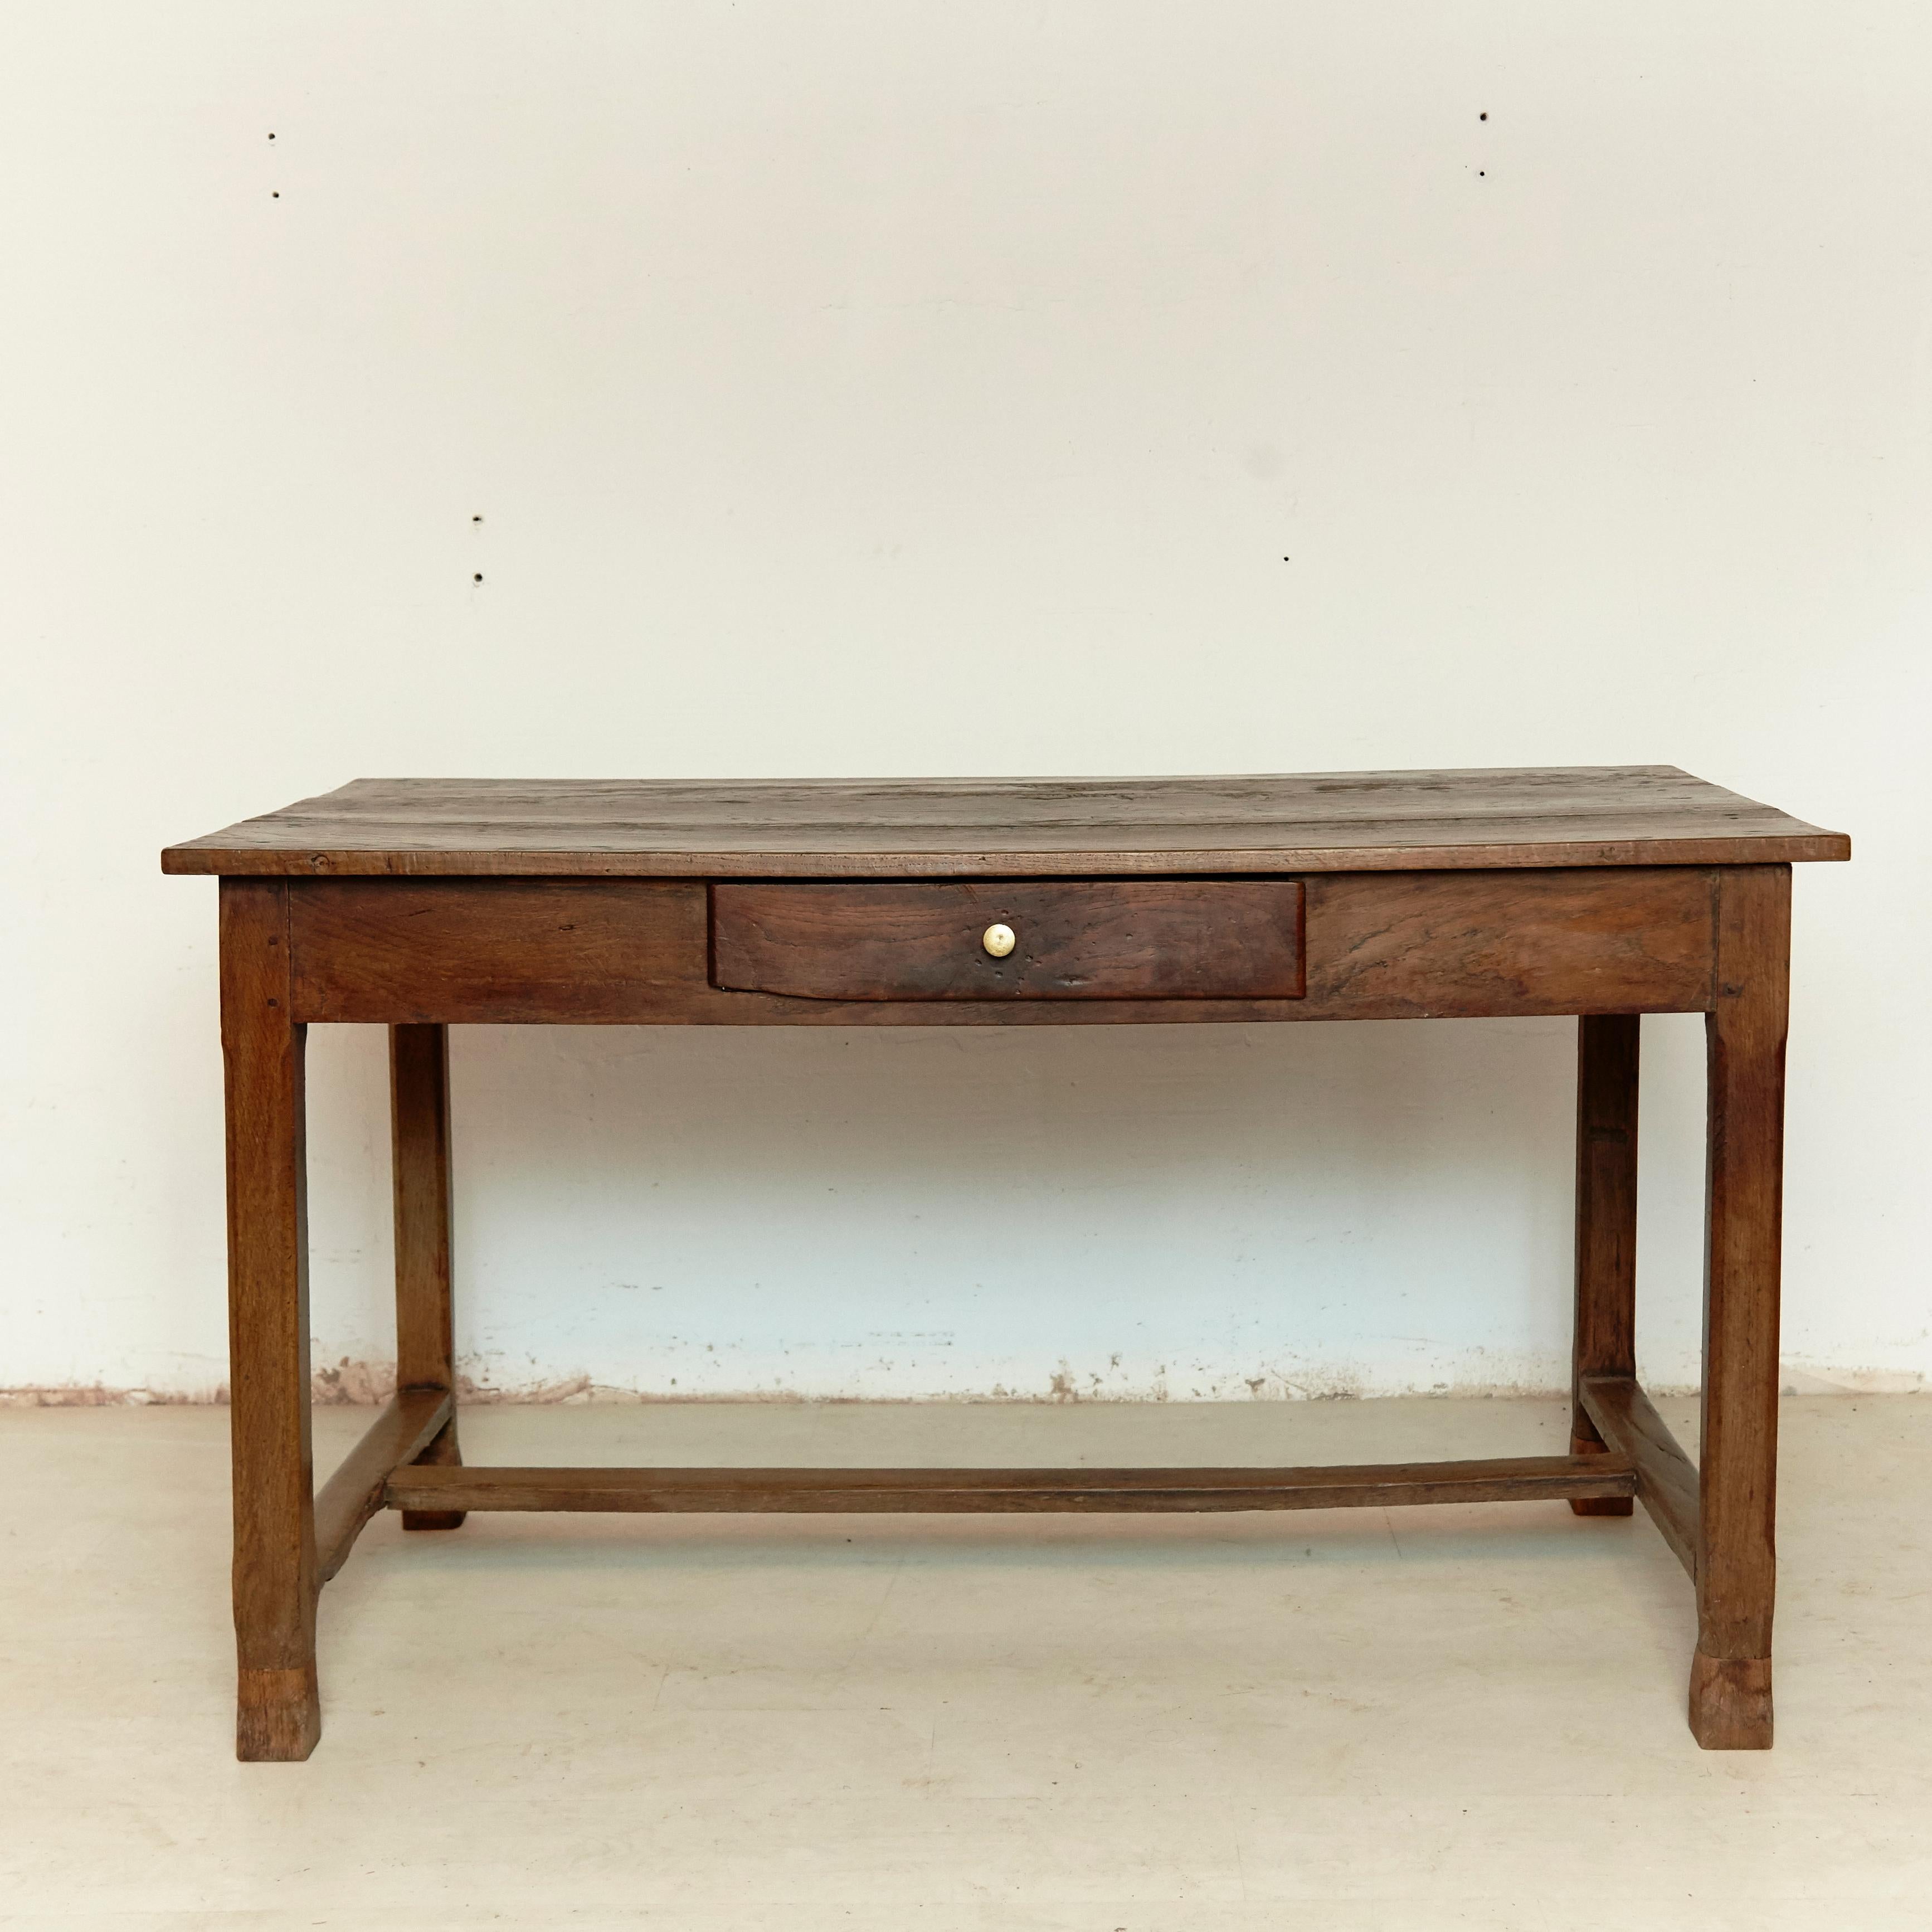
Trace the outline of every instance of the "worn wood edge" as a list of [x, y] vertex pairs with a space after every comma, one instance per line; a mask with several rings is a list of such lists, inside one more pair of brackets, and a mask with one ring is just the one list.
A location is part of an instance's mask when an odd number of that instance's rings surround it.
[[1586, 1457], [1554, 1456], [1420, 1464], [1212, 1469], [622, 1468], [416, 1466], [395, 1469], [385, 1486], [384, 1502], [392, 1509], [675, 1512], [974, 1512], [1252, 1510], [1630, 1496], [1637, 1480], [1630, 1461], [1615, 1452]]
[[1742, 1659], [1717, 1658], [1699, 1648], [1694, 1654], [1688, 1695], [1688, 1720], [1695, 1741], [1704, 1750], [1768, 1750], [1773, 1745], [1774, 1727], [1772, 1660], [1768, 1657]]
[[[393, 1004], [359, 1002], [346, 1012], [298, 1004], [296, 1017], [304, 1024], [415, 1024], [606, 1026], [956, 1028], [991, 1025], [1058, 1027], [1106, 1024], [1349, 1024], [1364, 1022], [1438, 1018], [1574, 1018], [1578, 1000], [1512, 998], [1424, 1009], [1411, 1000], [1365, 1002], [1337, 1012], [1328, 1000], [1171, 999], [817, 1000], [698, 988], [703, 1003], [679, 996], [625, 1012], [586, 1016], [562, 1003], [482, 1006], [466, 1002], [419, 1005], [398, 1015]], [[1694, 1002], [1657, 999], [1607, 1010], [1635, 1013], [1702, 1013], [1708, 1010], [1700, 998]]]
[[446, 1390], [404, 1390], [391, 1399], [319, 1492], [314, 1505], [319, 1583], [325, 1583], [340, 1569], [365, 1522], [384, 1507], [384, 1484], [393, 1471], [422, 1453], [437, 1436], [452, 1413], [452, 1398]]
[[1848, 835], [1822, 831], [1804, 834], [1433, 846], [1292, 847], [1244, 850], [927, 850], [851, 853], [671, 850], [656, 851], [524, 850], [411, 851], [389, 847], [253, 848], [189, 842], [164, 849], [160, 870], [168, 874], [274, 877], [584, 877], [862, 879], [1250, 874], [1769, 864], [1849, 860], [1852, 846]]
[[242, 1762], [302, 1762], [310, 1756], [322, 1733], [316, 1664], [312, 1657], [304, 1666], [285, 1668], [241, 1667], [238, 1672], [236, 1738], [236, 1756]]
[[1700, 1505], [1698, 1472], [1634, 1376], [1597, 1376], [1582, 1378], [1580, 1391], [1583, 1407], [1609, 1448], [1634, 1466], [1636, 1478], [1635, 1493], [1691, 1578], [1695, 1581]]

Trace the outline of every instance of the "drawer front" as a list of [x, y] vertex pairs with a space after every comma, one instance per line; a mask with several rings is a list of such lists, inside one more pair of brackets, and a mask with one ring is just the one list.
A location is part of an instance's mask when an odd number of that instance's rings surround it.
[[840, 1000], [1197, 999], [1298, 999], [1304, 996], [1303, 887], [1299, 880], [1102, 880], [875, 884], [718, 882], [711, 887], [712, 983], [721, 988]]

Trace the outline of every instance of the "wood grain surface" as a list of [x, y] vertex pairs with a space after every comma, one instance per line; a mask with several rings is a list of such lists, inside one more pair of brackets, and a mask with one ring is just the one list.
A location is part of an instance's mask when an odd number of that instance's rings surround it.
[[1636, 1479], [1627, 1459], [1608, 1454], [1584, 1457], [1556, 1456], [1388, 1465], [1264, 1468], [1003, 1468], [415, 1467], [397, 1470], [387, 1486], [391, 1508], [639, 1512], [972, 1513], [1238, 1511], [1630, 1496]]
[[[1579, 1018], [1575, 1208], [1575, 1291], [1573, 1360], [1571, 1453], [1585, 1455], [1604, 1446], [1582, 1400], [1582, 1381], [1592, 1374], [1634, 1376], [1638, 1113], [1640, 1019], [1636, 1015], [1593, 1014]], [[1574, 1499], [1572, 1510], [1585, 1515], [1629, 1515], [1634, 1506], [1628, 1498]]]
[[[441, 1026], [403, 1025], [390, 1028], [392, 1141], [398, 1389], [414, 1394], [442, 1396], [448, 1410], [434, 1436], [417, 1452], [427, 1462], [445, 1465], [461, 1462], [454, 1401], [452, 1154], [447, 1028]], [[405, 1532], [446, 1531], [461, 1526], [461, 1514], [404, 1514]]]
[[274, 874], [591, 875], [836, 878], [1296, 872], [1534, 866], [1736, 864], [1848, 858], [1849, 841], [1667, 766], [1122, 778], [544, 782], [368, 778], [166, 850], [161, 861], [168, 872]]
[[1699, 1510], [1697, 1471], [1633, 1375], [1592, 1375], [1581, 1379], [1580, 1398], [1600, 1439], [1633, 1464], [1637, 1474], [1636, 1492], [1666, 1542], [1694, 1580], [1696, 1574]]
[[1708, 1010], [1712, 1002], [1715, 873], [1697, 868], [1325, 875], [1306, 880], [1305, 994], [1301, 1000], [813, 1000], [722, 989], [710, 983], [706, 889], [697, 881], [322, 879], [290, 884], [298, 1016], [315, 1022], [782, 1024], [1014, 1024], [1456, 1017]]
[[1774, 1599], [1783, 1152], [1791, 877], [1786, 867], [1741, 868], [1723, 874], [1718, 938], [1717, 998], [1707, 1018], [1708, 1157], [1703, 1393], [1700, 1461], [1699, 1636], [1691, 1695], [1691, 1727], [1706, 1748], [1769, 1748], [1773, 1735], [1770, 1664]]
[[[712, 982], [718, 987], [822, 1000], [902, 1000], [1297, 998], [1303, 994], [1302, 886], [1298, 880], [1106, 880], [1036, 881], [721, 883], [712, 888]], [[986, 952], [982, 937], [997, 922], [1014, 934], [1011, 952], [998, 958]]]
[[[1696, 1581], [1700, 1634], [1689, 1684], [1691, 1729], [1706, 1748], [1762, 1748], [1771, 1742], [1778, 1276], [1790, 861], [1849, 856], [1848, 842], [1665, 767], [1224, 779], [572, 784], [370, 781], [164, 854], [166, 870], [220, 873], [222, 1030], [226, 1066], [239, 1754], [303, 1757], [320, 1732], [314, 1643], [316, 1594], [375, 1507], [400, 1508], [412, 1527], [454, 1523], [465, 1510], [1238, 1510], [1547, 1498], [1606, 1512], [1638, 1497]], [[1580, 1015], [1574, 1454], [1478, 1462], [1236, 1470], [475, 1469], [456, 1462], [451, 1362], [447, 1024], [994, 1024], [1500, 1016]], [[393, 1032], [400, 1381], [396, 1400], [315, 1502], [310, 1465], [302, 1058], [309, 1022], [384, 1022]], [[1710, 1042], [1705, 1393], [1700, 1460], [1694, 1468], [1634, 1379], [1638, 1014], [1702, 1010]], [[981, 966], [970, 942], [997, 918], [1023, 935], [1010, 968]], [[1259, 922], [1219, 917], [1249, 894]]]
[[325, 1582], [338, 1572], [366, 1522], [383, 1506], [386, 1479], [399, 1465], [411, 1462], [433, 1443], [450, 1418], [452, 1400], [445, 1390], [403, 1389], [388, 1401], [322, 1489], [315, 1502], [315, 1523], [319, 1582]]
[[238, 1654], [237, 1756], [246, 1760], [305, 1759], [321, 1732], [314, 1642], [318, 1568], [313, 1500], [304, 1085], [304, 1030], [292, 1017], [287, 886], [277, 880], [224, 880], [220, 899], [220, 1024], [226, 1078], [231, 1450], [234, 1548], [231, 1586]]

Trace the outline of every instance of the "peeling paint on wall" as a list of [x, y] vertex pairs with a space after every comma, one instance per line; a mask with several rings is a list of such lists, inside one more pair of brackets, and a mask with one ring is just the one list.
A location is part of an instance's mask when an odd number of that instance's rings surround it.
[[159, 1391], [144, 1388], [112, 1388], [98, 1384], [43, 1386], [29, 1386], [0, 1389], [0, 1406], [29, 1408], [83, 1408], [159, 1406], [201, 1406], [226, 1402], [229, 1391], [225, 1384], [197, 1393]]
[[[1204, 1376], [1178, 1395], [1165, 1376], [1148, 1384], [1130, 1384], [1076, 1372], [1064, 1363], [1040, 1388], [1003, 1386], [906, 1398], [832, 1395], [779, 1386], [691, 1391], [599, 1383], [587, 1373], [509, 1382], [458, 1374], [458, 1398], [460, 1404], [551, 1406], [615, 1403], [932, 1402], [1042, 1403], [1373, 1400], [1390, 1392], [1366, 1387], [1342, 1371], [1287, 1376], [1270, 1371], [1252, 1377]], [[62, 1408], [226, 1404], [226, 1384], [188, 1394], [88, 1384], [0, 1388], [0, 1407]], [[1912, 1395], [1932, 1393], [1932, 1382], [1922, 1374], [1875, 1368], [1847, 1370], [1787, 1361], [1780, 1369], [1780, 1392], [1788, 1395]], [[311, 1398], [317, 1406], [376, 1406], [395, 1390], [394, 1364], [344, 1358], [313, 1373]], [[1448, 1400], [1559, 1396], [1566, 1391], [1544, 1382], [1504, 1381], [1440, 1383], [1426, 1393]], [[1651, 1390], [1656, 1395], [1695, 1396], [1696, 1386], [1658, 1382]]]

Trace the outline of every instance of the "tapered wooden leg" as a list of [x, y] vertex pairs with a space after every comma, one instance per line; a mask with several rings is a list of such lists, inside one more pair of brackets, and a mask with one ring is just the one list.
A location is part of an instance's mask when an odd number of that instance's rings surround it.
[[226, 1087], [234, 1559], [232, 1580], [238, 1666], [238, 1756], [244, 1760], [302, 1760], [310, 1754], [321, 1732], [314, 1641], [317, 1576], [312, 1499], [303, 1071], [304, 1030], [290, 1020], [287, 886], [276, 880], [223, 879], [220, 890], [220, 986]]
[[[454, 1393], [452, 1233], [452, 1192], [447, 1029], [441, 1024], [410, 1024], [390, 1028], [398, 1388]], [[442, 1465], [460, 1463], [454, 1406], [449, 1420], [416, 1462]], [[402, 1514], [404, 1531], [449, 1530], [462, 1525], [464, 1511], [405, 1510]]]
[[[1640, 1020], [1636, 1015], [1585, 1016], [1579, 1021], [1576, 1147], [1575, 1318], [1574, 1331], [1571, 1454], [1601, 1454], [1606, 1447], [1580, 1400], [1582, 1378], [1591, 1375], [1634, 1376], [1634, 1327], [1636, 1220], [1637, 1139]], [[1627, 1498], [1572, 1498], [1570, 1507], [1579, 1515], [1628, 1516], [1634, 1504]]]
[[1717, 984], [1707, 1025], [1708, 1088], [1706, 1270], [1697, 1580], [1699, 1636], [1690, 1685], [1690, 1723], [1706, 1749], [1768, 1748], [1772, 1741], [1772, 1671], [1784, 1093], [1788, 990], [1789, 867], [1729, 868], [1720, 874]]

